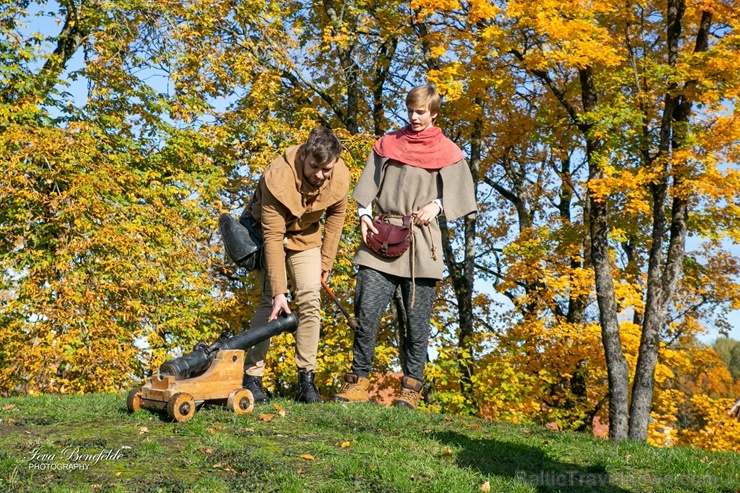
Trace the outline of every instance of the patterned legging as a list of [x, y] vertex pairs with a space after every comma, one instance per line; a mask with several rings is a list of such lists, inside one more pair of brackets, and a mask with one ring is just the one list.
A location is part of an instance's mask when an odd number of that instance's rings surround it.
[[405, 361], [404, 374], [421, 381], [427, 358], [427, 352], [431, 311], [436, 291], [436, 280], [427, 278], [415, 278], [415, 301], [411, 308], [412, 288], [412, 280], [380, 272], [370, 268], [361, 267], [358, 273], [354, 304], [355, 315], [360, 325], [354, 334], [352, 373], [362, 377], [367, 377], [371, 369], [375, 353], [376, 337], [379, 324], [388, 307], [395, 290], [400, 284], [408, 323], [408, 330], [401, 344], [400, 350], [406, 353], [400, 360]]

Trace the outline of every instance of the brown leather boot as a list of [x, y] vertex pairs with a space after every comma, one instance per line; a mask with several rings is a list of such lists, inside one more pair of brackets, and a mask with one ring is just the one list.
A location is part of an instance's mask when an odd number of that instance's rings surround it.
[[420, 381], [410, 377], [404, 376], [401, 381], [401, 392], [399, 397], [393, 401], [393, 406], [398, 407], [403, 407], [412, 409], [416, 409], [421, 398], [422, 394], [423, 383]]
[[344, 376], [345, 383], [340, 391], [331, 398], [335, 401], [344, 402], [369, 402], [369, 397], [368, 390], [370, 383], [368, 378], [358, 376], [354, 374], [349, 373]]

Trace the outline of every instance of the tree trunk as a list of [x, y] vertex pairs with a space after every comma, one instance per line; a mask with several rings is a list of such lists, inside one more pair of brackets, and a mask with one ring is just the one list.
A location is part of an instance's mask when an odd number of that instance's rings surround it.
[[[593, 191], [588, 191], [591, 246], [591, 260], [594, 268], [596, 289], [602, 337], [607, 367], [609, 394], [609, 436], [611, 440], [620, 440], [627, 437], [628, 387], [628, 366], [622, 350], [616, 306], [608, 240], [607, 205], [604, 197], [595, 196]], [[585, 136], [587, 144], [587, 158], [589, 166], [589, 182], [603, 179], [603, 170], [599, 162], [600, 143], [590, 135], [590, 127], [585, 124], [579, 125]], [[581, 91], [586, 112], [593, 111], [596, 107], [597, 102], [592, 70], [588, 67], [580, 71]]]
[[[448, 227], [443, 217], [440, 221], [440, 227], [442, 234], [444, 261], [449, 273], [458, 308], [458, 321], [460, 330], [458, 338], [458, 347], [461, 353], [471, 350], [474, 331], [473, 297], [475, 252], [476, 214], [471, 214], [463, 218], [464, 238], [464, 257], [461, 263], [455, 260]], [[478, 181], [481, 151], [482, 122], [476, 120], [471, 138], [471, 154], [469, 164], [476, 191]], [[460, 357], [459, 364], [462, 374], [462, 379], [460, 383], [461, 393], [470, 400], [473, 405], [472, 413], [478, 412], [478, 405], [473, 400], [473, 390], [472, 383], [473, 369], [472, 360]], [[480, 104], [480, 100], [475, 100], [475, 104]]]
[[[590, 234], [590, 259], [595, 273], [595, 287], [607, 367], [609, 402], [609, 437], [613, 440], [621, 440], [628, 436], [629, 381], [628, 366], [622, 350], [611, 266], [608, 236], [607, 209], [606, 198], [596, 196], [593, 190], [589, 189], [587, 205]], [[600, 163], [602, 147], [602, 143], [591, 135], [592, 126], [583, 120], [577, 109], [569, 102], [563, 89], [557, 87], [546, 71], [537, 69], [529, 71], [542, 82], [560, 102], [573, 123], [577, 125], [586, 142], [586, 149], [590, 183], [604, 178], [604, 171]], [[597, 95], [592, 68], [586, 67], [579, 70], [582, 103], [585, 114], [597, 110]], [[525, 61], [522, 53], [511, 50], [518, 60]]]
[[390, 61], [395, 57], [396, 48], [398, 43], [398, 38], [392, 37], [383, 42], [379, 49], [379, 56], [376, 62], [375, 76], [372, 83], [372, 114], [374, 135], [381, 136], [385, 133], [385, 120], [384, 113], [385, 109], [383, 96], [385, 89], [385, 84], [388, 78], [391, 65]]
[[[595, 283], [604, 351], [607, 365], [609, 396], [609, 437], [613, 440], [621, 440], [627, 436], [628, 389], [628, 366], [622, 350], [616, 307], [607, 233], [606, 208], [605, 203], [589, 195], [590, 211], [591, 258], [595, 275]], [[599, 180], [602, 176], [602, 170], [594, 166], [590, 173], [590, 180]]]
[[64, 26], [57, 38], [57, 44], [52, 55], [46, 61], [36, 78], [36, 87], [40, 92], [37, 96], [45, 97], [56, 84], [60, 75], [65, 70], [66, 65], [82, 45], [86, 37], [90, 33], [90, 29], [82, 11], [82, 6], [78, 7], [74, 2], [61, 2], [66, 9]]
[[[661, 331], [682, 270], [685, 251], [686, 223], [688, 216], [688, 197], [680, 192], [684, 182], [685, 166], [681, 163], [674, 163], [670, 169], [668, 163], [671, 152], [684, 148], [688, 137], [688, 125], [693, 102], [684, 95], [674, 96], [669, 92], [665, 98], [659, 154], [664, 170], [661, 182], [653, 186], [653, 240], [648, 267], [648, 289], [640, 344], [633, 386], [629, 428], [629, 438], [646, 441], [652, 402]], [[675, 66], [686, 0], [670, 0], [668, 4], [668, 32], [669, 65]], [[708, 35], [712, 17], [711, 13], [703, 11], [694, 52], [702, 52], [708, 50]], [[667, 255], [663, 266], [663, 240], [669, 226], [665, 211], [669, 182], [671, 175], [673, 179], [673, 196]], [[695, 81], [687, 81], [682, 93], [686, 94]]]
[[[572, 190], [570, 165], [571, 167], [571, 161], [569, 157], [561, 161], [559, 171], [563, 181], [559, 193], [559, 202], [558, 207], [561, 219], [568, 224], [572, 224], [571, 211], [573, 195]], [[585, 319], [585, 312], [588, 301], [588, 296], [583, 295], [571, 296], [568, 303], [568, 307], [566, 315], [566, 319], [569, 323], [576, 324], [583, 324]], [[571, 257], [570, 264], [571, 269], [574, 271], [583, 267], [583, 263], [579, 258]], [[584, 250], [586, 249], [584, 244]]]

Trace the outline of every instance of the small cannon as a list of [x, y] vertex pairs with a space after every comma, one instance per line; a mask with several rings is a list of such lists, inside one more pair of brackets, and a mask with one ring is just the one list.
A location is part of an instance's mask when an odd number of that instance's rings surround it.
[[135, 412], [142, 408], [159, 411], [165, 411], [169, 417], [179, 422], [188, 421], [194, 414], [197, 405], [209, 400], [224, 404], [237, 415], [252, 412], [254, 399], [250, 391], [242, 387], [244, 368], [245, 351], [255, 345], [282, 332], [294, 332], [298, 325], [298, 318], [293, 314], [283, 315], [268, 323], [227, 339], [217, 341], [209, 346], [201, 342], [196, 345], [191, 353], [164, 363], [159, 369], [159, 373], [146, 380], [144, 384], [131, 390], [127, 398], [127, 407], [129, 412]]

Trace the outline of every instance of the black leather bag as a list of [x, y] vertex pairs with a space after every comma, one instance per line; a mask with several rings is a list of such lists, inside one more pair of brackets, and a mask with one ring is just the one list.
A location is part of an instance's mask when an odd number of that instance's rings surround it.
[[255, 230], [251, 223], [251, 214], [248, 212], [242, 215], [238, 221], [229, 214], [222, 214], [219, 218], [219, 230], [221, 235], [225, 250], [229, 258], [238, 266], [250, 271], [254, 270], [260, 267], [263, 247], [263, 239]]

